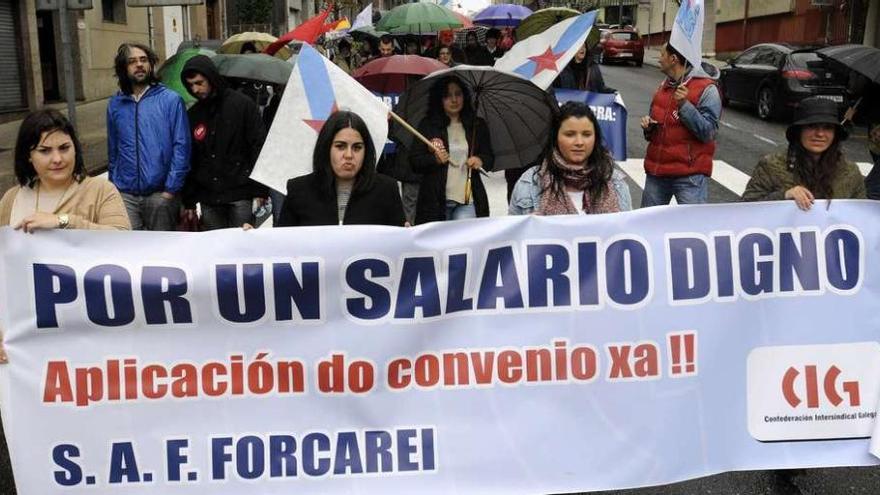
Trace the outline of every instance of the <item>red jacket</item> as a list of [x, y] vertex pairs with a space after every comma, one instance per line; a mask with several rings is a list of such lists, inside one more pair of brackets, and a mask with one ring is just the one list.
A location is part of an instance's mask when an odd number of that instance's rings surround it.
[[[696, 138], [679, 119], [678, 106], [673, 97], [676, 87], [667, 79], [659, 87], [652, 100], [650, 116], [660, 124], [651, 138], [644, 163], [646, 174], [663, 177], [679, 177], [697, 174], [711, 176], [713, 158], [716, 146], [714, 141], [703, 142]], [[704, 90], [715, 82], [710, 78], [692, 78], [686, 83], [689, 90], [687, 100], [696, 107]]]

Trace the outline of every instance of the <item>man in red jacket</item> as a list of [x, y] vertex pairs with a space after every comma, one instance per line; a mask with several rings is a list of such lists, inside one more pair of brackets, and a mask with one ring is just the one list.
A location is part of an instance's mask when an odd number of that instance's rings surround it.
[[[649, 116], [642, 117], [641, 122], [645, 137], [649, 142], [644, 165], [647, 176], [641, 207], [668, 204], [674, 195], [679, 204], [707, 203], [708, 197], [708, 185], [715, 149], [715, 140], [721, 112], [721, 100], [715, 81], [718, 72], [713, 66], [706, 64], [695, 70], [678, 51], [667, 43], [662, 49], [659, 61], [661, 70], [667, 77], [661, 84], [653, 98]], [[705, 73], [707, 69], [713, 73], [713, 77]]]

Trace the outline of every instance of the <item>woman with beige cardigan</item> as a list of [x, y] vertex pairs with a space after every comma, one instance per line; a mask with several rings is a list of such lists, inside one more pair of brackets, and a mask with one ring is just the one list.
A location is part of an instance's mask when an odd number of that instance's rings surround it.
[[[83, 229], [130, 230], [130, 224], [121, 196], [113, 184], [106, 180], [87, 177], [80, 143], [73, 127], [59, 111], [42, 109], [27, 116], [20, 127], [15, 150], [15, 174], [19, 184], [6, 192], [0, 201], [0, 227], [11, 225], [14, 229], [29, 233], [58, 228]], [[0, 428], [0, 478], [12, 477], [2, 428]], [[8, 362], [0, 333], [0, 365]]]
[[118, 230], [130, 230], [130, 225], [122, 198], [113, 184], [106, 180], [87, 177], [83, 159], [82, 149], [72, 124], [57, 110], [41, 110], [27, 115], [20, 127], [15, 150], [15, 174], [19, 184], [7, 191], [0, 201], [0, 227], [10, 225], [15, 229], [28, 233], [56, 228]]

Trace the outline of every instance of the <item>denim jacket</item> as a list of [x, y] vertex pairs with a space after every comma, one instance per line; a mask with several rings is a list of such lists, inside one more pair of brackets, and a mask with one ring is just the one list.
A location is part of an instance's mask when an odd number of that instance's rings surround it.
[[[540, 204], [542, 189], [541, 181], [537, 173], [541, 165], [536, 165], [524, 172], [515, 185], [509, 205], [508, 214], [513, 215], [525, 215], [534, 213], [538, 208]], [[618, 204], [620, 211], [628, 211], [632, 209], [631, 202], [631, 196], [629, 188], [625, 181], [625, 174], [615, 167], [612, 174], [611, 183], [614, 188], [618, 198]]]

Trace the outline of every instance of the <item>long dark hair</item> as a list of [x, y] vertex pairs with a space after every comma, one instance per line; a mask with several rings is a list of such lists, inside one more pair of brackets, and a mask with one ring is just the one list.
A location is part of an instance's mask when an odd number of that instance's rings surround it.
[[14, 161], [14, 169], [17, 181], [21, 186], [33, 188], [38, 177], [36, 170], [30, 160], [30, 153], [40, 144], [43, 133], [61, 132], [69, 136], [73, 142], [75, 154], [73, 177], [78, 182], [82, 182], [87, 175], [84, 163], [82, 147], [75, 130], [67, 118], [57, 110], [51, 109], [42, 109], [29, 114], [20, 125], [15, 148]]
[[839, 130], [835, 128], [835, 136], [830, 146], [822, 153], [817, 161], [812, 160], [809, 153], [802, 145], [800, 139], [804, 127], [800, 126], [797, 133], [797, 139], [790, 141], [787, 154], [787, 166], [794, 174], [798, 183], [810, 190], [816, 199], [832, 199], [834, 194], [832, 183], [845, 160], [840, 144], [841, 140]]
[[145, 45], [138, 43], [124, 43], [119, 46], [114, 62], [114, 68], [120, 90], [125, 94], [129, 95], [133, 93], [133, 87], [128, 75], [128, 59], [131, 53], [131, 48], [136, 48], [142, 50], [147, 55], [150, 65], [150, 69], [146, 83], [150, 85], [157, 83], [158, 81], [155, 75], [155, 71], [158, 61], [158, 57], [152, 49]]
[[[589, 169], [587, 190], [592, 205], [595, 206], [603, 195], [607, 194], [608, 185], [613, 173], [614, 163], [610, 153], [604, 146], [602, 132], [597, 119], [589, 106], [580, 102], [568, 102], [562, 105], [555, 117], [544, 156], [545, 166], [542, 170], [549, 174], [550, 180], [547, 189], [553, 194], [560, 198], [564, 197], [565, 187], [563, 171], [557, 166], [553, 154], [558, 151], [557, 144], [558, 134], [563, 122], [570, 118], [588, 118], [594, 126], [595, 142], [593, 150], [586, 162], [585, 166]], [[546, 189], [541, 193], [547, 193]]]
[[471, 97], [469, 89], [456, 76], [446, 76], [437, 81], [431, 88], [429, 95], [429, 100], [428, 113], [429, 117], [435, 119], [444, 127], [449, 126], [450, 120], [443, 108], [443, 99], [447, 92], [448, 85], [452, 83], [456, 84], [462, 91], [463, 99], [463, 106], [461, 111], [460, 118], [463, 124], [469, 126], [473, 123], [474, 118], [474, 114], [471, 102]]
[[346, 111], [337, 111], [327, 119], [318, 135], [313, 155], [313, 172], [320, 192], [326, 199], [335, 196], [336, 178], [331, 165], [330, 151], [336, 134], [343, 129], [350, 128], [358, 132], [363, 140], [365, 148], [363, 163], [355, 179], [353, 191], [369, 188], [372, 184], [375, 174], [376, 151], [367, 126], [363, 119], [354, 112]]

